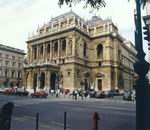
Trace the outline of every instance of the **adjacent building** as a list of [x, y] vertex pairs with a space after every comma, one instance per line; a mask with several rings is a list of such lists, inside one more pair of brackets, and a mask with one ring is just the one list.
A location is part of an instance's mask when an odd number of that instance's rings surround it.
[[12, 86], [10, 87], [17, 86], [22, 86], [23, 84], [23, 75], [24, 59], [25, 54], [24, 50], [19, 49], [4, 45], [0, 44], [0, 86], [8, 87]]
[[111, 19], [107, 19], [103, 20], [97, 16], [93, 16], [91, 20], [85, 21], [79, 16], [72, 11], [66, 13], [56, 17], [52, 18], [50, 22], [38, 28], [36, 33], [29, 37], [27, 41], [27, 63], [25, 67], [25, 86], [29, 89], [36, 89], [38, 88], [47, 90], [61, 88], [73, 90], [74, 89], [82, 89], [86, 90], [92, 88], [99, 91], [104, 90], [108, 90], [117, 88], [120, 89], [125, 89], [127, 90], [132, 88], [134, 83], [134, 74], [135, 76], [133, 65], [136, 60], [136, 51], [134, 47], [130, 41], [126, 40], [119, 34], [118, 29], [114, 24]]

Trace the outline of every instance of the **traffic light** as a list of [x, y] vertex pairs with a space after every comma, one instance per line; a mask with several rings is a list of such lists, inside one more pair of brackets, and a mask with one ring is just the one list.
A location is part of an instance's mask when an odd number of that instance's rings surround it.
[[149, 25], [146, 24], [143, 28], [144, 30], [144, 32], [143, 32], [145, 36], [144, 39], [150, 42], [150, 30]]

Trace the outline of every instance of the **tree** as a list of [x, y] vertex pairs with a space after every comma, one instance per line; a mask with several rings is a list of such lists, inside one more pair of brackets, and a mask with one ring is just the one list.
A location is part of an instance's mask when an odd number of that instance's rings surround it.
[[[92, 8], [90, 9], [99, 9], [101, 7], [105, 7], [106, 5], [105, 0], [59, 0], [58, 4], [61, 6], [65, 3], [70, 6], [68, 7], [71, 7], [73, 3], [77, 4], [75, 3], [81, 3], [79, 2], [83, 1], [85, 2], [85, 6], [83, 7], [87, 7], [88, 5]], [[150, 2], [150, 0], [141, 0], [141, 3], [144, 8], [146, 4], [146, 3]], [[127, 0], [129, 1], [131, 0]]]

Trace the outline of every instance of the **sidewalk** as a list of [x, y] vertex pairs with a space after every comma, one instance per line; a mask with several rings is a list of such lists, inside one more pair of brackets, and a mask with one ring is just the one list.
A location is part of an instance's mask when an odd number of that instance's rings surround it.
[[60, 95], [60, 97], [58, 97], [54, 96], [50, 95], [49, 94], [48, 99], [50, 99], [54, 101], [98, 101], [111, 102], [126, 103], [134, 103], [136, 102], [128, 101], [123, 101], [123, 97], [121, 96], [115, 96], [112, 98], [105, 98], [101, 99], [95, 98], [91, 98], [87, 97], [82, 99], [82, 97], [78, 96], [76, 100], [72, 98], [74, 97], [71, 95], [72, 96], [67, 95], [63, 96], [65, 95]]

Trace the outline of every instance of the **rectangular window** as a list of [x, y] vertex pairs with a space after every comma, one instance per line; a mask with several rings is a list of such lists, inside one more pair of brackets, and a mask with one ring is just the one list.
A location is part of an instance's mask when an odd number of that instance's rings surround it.
[[2, 69], [0, 69], [0, 76], [2, 76]]
[[18, 57], [19, 62], [21, 59], [21, 57]]
[[5, 71], [5, 77], [9, 76], [8, 75], [8, 71], [6, 69]]
[[2, 66], [2, 60], [0, 60], [0, 66]]
[[9, 61], [6, 61], [6, 67], [9, 67]]
[[14, 76], [14, 72], [12, 70], [12, 79]]
[[70, 77], [70, 71], [68, 71], [68, 77]]
[[15, 60], [15, 56], [12, 56], [12, 59]]
[[2, 53], [0, 53], [0, 59], [2, 57]]
[[8, 53], [7, 55], [6, 53], [6, 59], [10, 58], [9, 57]]
[[18, 66], [18, 68], [21, 68], [21, 63], [19, 63]]
[[12, 62], [12, 67], [15, 68], [16, 64], [15, 62]]

